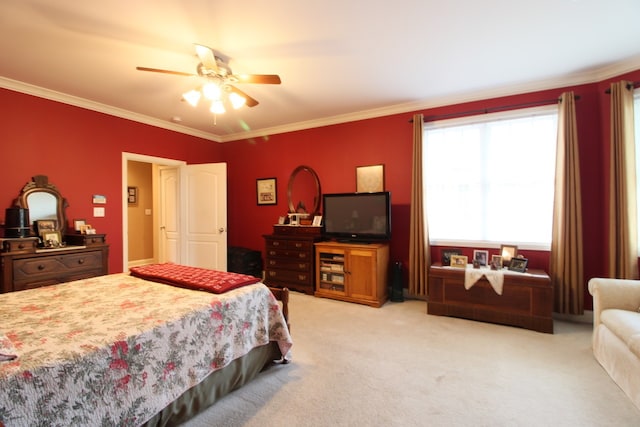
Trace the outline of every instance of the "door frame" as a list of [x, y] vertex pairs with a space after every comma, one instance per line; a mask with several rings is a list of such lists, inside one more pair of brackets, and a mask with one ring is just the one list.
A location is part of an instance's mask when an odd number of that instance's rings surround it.
[[[122, 271], [128, 271], [128, 205], [127, 201], [128, 161], [136, 161], [165, 166], [172, 166], [179, 167], [187, 164], [186, 161], [158, 157], [126, 152], [122, 152], [122, 187], [121, 191], [122, 199], [122, 252], [123, 256], [122, 263]], [[157, 206], [153, 206], [153, 213], [155, 219], [156, 215]], [[156, 179], [154, 175], [153, 179], [154, 183]]]

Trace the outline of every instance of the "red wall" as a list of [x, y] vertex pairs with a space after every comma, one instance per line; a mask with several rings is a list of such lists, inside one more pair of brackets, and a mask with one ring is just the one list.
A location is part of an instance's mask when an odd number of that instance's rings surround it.
[[[223, 144], [222, 156], [228, 163], [229, 244], [263, 250], [264, 246], [261, 235], [270, 233], [279, 216], [286, 214], [288, 209], [287, 190], [289, 176], [298, 165], [307, 165], [314, 169], [320, 179], [322, 193], [343, 192], [352, 192], [356, 190], [355, 167], [373, 164], [384, 164], [386, 188], [392, 191], [392, 231], [395, 237], [391, 244], [392, 260], [406, 260], [408, 256], [408, 221], [410, 197], [412, 129], [408, 120], [412, 115], [407, 114], [270, 136], [269, 140], [243, 141]], [[277, 177], [277, 205], [256, 206], [256, 178]]]
[[[110, 272], [121, 271], [122, 250], [121, 227], [121, 155], [123, 151], [182, 160], [192, 163], [224, 161], [228, 163], [228, 244], [263, 250], [262, 234], [270, 233], [278, 217], [287, 213], [286, 193], [289, 175], [298, 165], [307, 165], [316, 170], [324, 193], [355, 191], [355, 167], [364, 165], [385, 164], [385, 188], [393, 193], [391, 260], [402, 262], [406, 269], [408, 257], [412, 140], [411, 113], [401, 114], [325, 127], [221, 144], [6, 90], [0, 90], [0, 107], [4, 113], [0, 121], [0, 137], [4, 161], [0, 171], [0, 205], [8, 207], [24, 184], [35, 174], [46, 174], [69, 200], [68, 218], [90, 218], [98, 231], [107, 233], [111, 245]], [[573, 90], [580, 98], [576, 103], [581, 162], [584, 232], [585, 279], [607, 275], [607, 229], [609, 101], [605, 91], [609, 81], [441, 107], [422, 111], [426, 119], [435, 115], [463, 113], [467, 111], [553, 99], [566, 90]], [[278, 205], [258, 206], [256, 202], [256, 178], [277, 177]], [[106, 194], [108, 200], [106, 218], [92, 218], [91, 194]], [[548, 270], [548, 252], [522, 251], [530, 260], [530, 267]], [[640, 81], [640, 69], [622, 77]], [[440, 248], [432, 248], [432, 259], [440, 259]], [[585, 292], [586, 308], [591, 308], [591, 297]], [[465, 249], [470, 256], [474, 248]]]
[[[391, 246], [391, 260], [401, 262], [408, 267], [409, 213], [411, 177], [412, 127], [409, 121], [414, 113], [409, 113], [271, 136], [260, 140], [247, 140], [224, 144], [221, 155], [229, 164], [229, 212], [237, 215], [229, 214], [229, 243], [263, 250], [262, 234], [270, 232], [272, 224], [287, 211], [286, 191], [288, 176], [298, 165], [305, 164], [317, 170], [324, 193], [355, 191], [355, 166], [383, 163], [385, 168], [386, 189], [392, 191], [393, 239]], [[453, 105], [420, 111], [425, 118], [488, 109], [510, 105], [518, 105], [558, 98], [562, 92], [571, 90], [579, 97], [576, 108], [580, 152], [584, 240], [584, 267], [585, 281], [592, 277], [607, 275], [607, 206], [605, 201], [608, 196], [608, 96], [603, 92], [608, 86], [608, 81]], [[255, 206], [255, 178], [273, 176], [278, 178], [278, 206]], [[531, 268], [549, 269], [549, 252], [520, 250], [529, 260]], [[632, 80], [640, 80], [640, 69], [623, 77]], [[439, 260], [441, 247], [432, 247], [432, 260]], [[591, 298], [585, 287], [585, 308], [592, 308]], [[465, 255], [472, 256], [473, 250], [488, 248], [464, 248]], [[497, 253], [497, 249], [490, 249], [490, 253]], [[249, 193], [251, 198], [243, 197]]]
[[[68, 202], [67, 219], [82, 218], [95, 227], [98, 233], [106, 233], [110, 245], [109, 272], [122, 272], [122, 152], [128, 152], [182, 160], [197, 163], [220, 161], [219, 152], [220, 144], [111, 116], [7, 90], [0, 89], [0, 142], [2, 146], [2, 162], [0, 169], [0, 217], [4, 224], [4, 208], [9, 207], [24, 185], [35, 175], [48, 175], [50, 183], [55, 184]], [[105, 218], [93, 218], [92, 194], [104, 194], [107, 198]]]

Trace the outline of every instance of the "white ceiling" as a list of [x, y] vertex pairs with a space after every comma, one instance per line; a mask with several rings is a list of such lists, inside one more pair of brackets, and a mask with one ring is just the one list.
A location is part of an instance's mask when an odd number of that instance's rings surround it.
[[[243, 1], [167, 0], [4, 0], [0, 1], [0, 86], [69, 103], [220, 142], [420, 109], [471, 100], [597, 81], [640, 67], [640, 0], [323, 0], [247, 0]], [[230, 112], [215, 117], [202, 105], [195, 109], [180, 100], [182, 93], [199, 85], [199, 78], [136, 71], [136, 65], [195, 73], [197, 63], [193, 43], [208, 45], [228, 59], [234, 73], [279, 74], [282, 85], [241, 84], [239, 88], [260, 102], [258, 106]]]

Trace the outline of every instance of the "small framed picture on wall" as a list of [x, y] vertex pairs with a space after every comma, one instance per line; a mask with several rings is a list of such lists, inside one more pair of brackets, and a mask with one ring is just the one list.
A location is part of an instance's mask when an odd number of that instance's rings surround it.
[[277, 204], [277, 182], [276, 178], [262, 178], [257, 180], [257, 205], [273, 205]]
[[136, 187], [130, 186], [128, 187], [127, 188], [127, 196], [128, 204], [131, 205], [136, 205], [138, 200], [138, 188]]
[[356, 167], [356, 192], [380, 192], [384, 191], [384, 164], [378, 165]]

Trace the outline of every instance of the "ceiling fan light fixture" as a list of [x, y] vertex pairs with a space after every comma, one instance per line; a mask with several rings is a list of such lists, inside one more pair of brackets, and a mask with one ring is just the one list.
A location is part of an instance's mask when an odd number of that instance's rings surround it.
[[229, 95], [229, 100], [231, 103], [234, 109], [238, 109], [245, 105], [246, 103], [246, 98], [232, 91]]
[[211, 83], [207, 83], [202, 87], [202, 91], [205, 97], [210, 100], [214, 101], [215, 100], [220, 100], [221, 96], [221, 89], [217, 84], [213, 83], [209, 82]]
[[201, 93], [197, 90], [194, 89], [190, 91], [183, 94], [183, 99], [189, 103], [192, 107], [196, 107], [197, 106], [201, 96]]
[[218, 100], [213, 101], [211, 105], [210, 111], [215, 114], [224, 114], [226, 111], [222, 101], [218, 99]]

